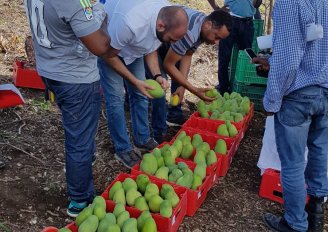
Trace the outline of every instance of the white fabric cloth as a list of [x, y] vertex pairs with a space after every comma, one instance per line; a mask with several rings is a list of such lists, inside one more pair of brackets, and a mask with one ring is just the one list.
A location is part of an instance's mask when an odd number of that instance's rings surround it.
[[111, 0], [105, 2], [105, 10], [108, 15], [108, 32], [111, 38], [111, 46], [120, 51], [118, 55], [123, 58], [127, 65], [131, 64], [135, 59], [140, 58], [156, 50], [161, 45], [161, 41], [157, 38], [156, 31], [156, 23], [159, 11], [163, 7], [171, 5], [168, 1], [164, 0]]
[[[259, 159], [257, 165], [261, 170], [261, 175], [264, 173], [265, 169], [271, 168], [272, 169], [281, 171], [281, 164], [278, 152], [277, 151], [275, 136], [274, 125], [274, 116], [268, 116], [266, 120], [264, 137], [263, 138], [263, 142], [261, 151]], [[305, 154], [305, 158], [307, 159], [308, 150], [306, 147]]]

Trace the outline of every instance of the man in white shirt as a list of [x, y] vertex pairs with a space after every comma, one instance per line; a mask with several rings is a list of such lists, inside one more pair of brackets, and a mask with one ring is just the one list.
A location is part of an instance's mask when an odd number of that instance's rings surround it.
[[[173, 42], [179, 40], [186, 34], [188, 25], [188, 17], [185, 11], [181, 7], [175, 6], [170, 6], [169, 2], [165, 0], [112, 0], [105, 3], [105, 10], [108, 15], [108, 33], [112, 37], [111, 46], [116, 55], [111, 58], [110, 66], [107, 66], [103, 59], [99, 59], [98, 64], [106, 103], [107, 117], [109, 127], [109, 131], [115, 147], [115, 157], [128, 167], [134, 166], [140, 159], [134, 151], [127, 132], [124, 108], [124, 83], [122, 77], [132, 77], [128, 79], [145, 80], [144, 58], [154, 79], [160, 83], [164, 90], [168, 87], [167, 81], [161, 75], [157, 57], [157, 48], [164, 42]], [[144, 96], [151, 97], [146, 90], [141, 92], [134, 87], [131, 82], [126, 81], [127, 91], [129, 98], [132, 128], [134, 144], [142, 153], [154, 149], [158, 144], [150, 135], [148, 116], [148, 99]]]

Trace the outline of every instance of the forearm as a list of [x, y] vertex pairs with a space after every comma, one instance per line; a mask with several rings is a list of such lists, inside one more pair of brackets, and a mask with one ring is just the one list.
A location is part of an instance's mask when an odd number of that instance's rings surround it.
[[161, 74], [161, 71], [158, 60], [158, 55], [157, 51], [155, 51], [145, 56], [145, 61], [153, 77], [154, 76], [158, 74]]

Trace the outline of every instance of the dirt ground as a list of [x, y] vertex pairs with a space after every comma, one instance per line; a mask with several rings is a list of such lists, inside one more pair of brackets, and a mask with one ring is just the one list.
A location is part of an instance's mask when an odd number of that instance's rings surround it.
[[[4, 223], [11, 231], [20, 232], [33, 232], [40, 231], [46, 226], [62, 227], [73, 220], [65, 214], [67, 201], [65, 175], [63, 171], [64, 161], [64, 138], [60, 112], [56, 106], [44, 101], [42, 91], [27, 89], [20, 89], [26, 101], [24, 106], [0, 110], [0, 155], [7, 163], [6, 169], [0, 171], [0, 231], [7, 231], [1, 227]], [[210, 190], [204, 203], [193, 217], [186, 217], [180, 227], [179, 231], [191, 231], [195, 232], [208, 231], [248, 231], [267, 231], [261, 218], [264, 212], [282, 213], [282, 205], [260, 198], [258, 195], [261, 177], [260, 172], [256, 165], [261, 149], [265, 118], [263, 114], [256, 113], [233, 161], [230, 169], [226, 177], [220, 179], [219, 183]], [[0, 83], [12, 83], [12, 63], [15, 58], [25, 56], [23, 48], [23, 41], [28, 32], [24, 9], [21, 0], [0, 0], [0, 52]], [[119, 172], [130, 172], [113, 157], [113, 145], [107, 132], [107, 126], [103, 105], [97, 138], [98, 159], [93, 169], [96, 190], [99, 195]], [[200, 86], [214, 86], [217, 81], [217, 63], [216, 48], [203, 46], [194, 56], [190, 79], [193, 84]], [[194, 111], [195, 97], [187, 92], [184, 110], [187, 115]], [[177, 132], [178, 128], [169, 128], [169, 138]]]

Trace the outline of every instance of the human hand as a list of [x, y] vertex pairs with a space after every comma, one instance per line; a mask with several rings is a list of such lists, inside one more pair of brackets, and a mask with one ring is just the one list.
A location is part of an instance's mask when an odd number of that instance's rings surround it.
[[156, 81], [161, 85], [162, 89], [163, 89], [165, 90], [169, 88], [169, 84], [167, 80], [164, 78], [160, 76], [156, 78]]
[[257, 67], [259, 69], [265, 71], [269, 71], [270, 67], [269, 61], [266, 57], [262, 57], [256, 56], [258, 57], [254, 57], [252, 60], [252, 63], [259, 64], [261, 65]]
[[185, 89], [183, 86], [179, 86], [181, 87], [178, 87], [174, 93], [171, 94], [174, 95], [178, 95], [179, 99], [179, 103], [180, 103], [182, 102], [184, 97]]
[[217, 98], [212, 98], [205, 95], [206, 91], [210, 90], [212, 88], [195, 88], [195, 90], [193, 92], [195, 95], [201, 99], [206, 102], [211, 102]]
[[135, 86], [142, 94], [151, 99], [153, 99], [153, 98], [148, 92], [148, 90], [152, 90], [154, 89], [153, 87], [149, 85], [145, 82], [141, 80], [136, 80], [135, 85]]

